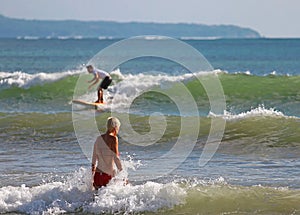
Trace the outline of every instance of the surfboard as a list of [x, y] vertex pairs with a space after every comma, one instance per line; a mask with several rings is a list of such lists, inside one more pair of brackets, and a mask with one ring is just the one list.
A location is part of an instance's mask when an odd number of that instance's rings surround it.
[[89, 102], [82, 100], [72, 100], [72, 102], [78, 104], [86, 106], [98, 107], [103, 108], [105, 107], [106, 103], [99, 103]]

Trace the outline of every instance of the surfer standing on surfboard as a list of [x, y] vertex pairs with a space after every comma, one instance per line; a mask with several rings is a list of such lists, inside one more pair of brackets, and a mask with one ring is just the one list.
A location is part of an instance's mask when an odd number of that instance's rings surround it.
[[113, 117], [109, 117], [107, 121], [107, 129], [106, 133], [98, 137], [94, 145], [92, 158], [92, 162], [93, 184], [94, 188], [97, 190], [101, 187], [107, 185], [111, 179], [113, 177], [116, 175], [116, 171], [114, 168], [114, 164], [120, 172], [122, 169], [122, 165], [119, 157], [118, 144], [118, 139], [117, 135], [120, 127], [120, 122], [117, 118]]
[[104, 103], [103, 98], [103, 89], [107, 89], [110, 84], [111, 84], [112, 80], [111, 76], [106, 72], [102, 70], [94, 68], [92, 65], [89, 65], [85, 68], [87, 68], [88, 73], [90, 73], [94, 75], [94, 78], [87, 83], [91, 83], [88, 88], [89, 89], [91, 89], [91, 87], [98, 83], [101, 78], [102, 80], [102, 81], [97, 89], [98, 93], [98, 97], [97, 101], [94, 102], [97, 103]]

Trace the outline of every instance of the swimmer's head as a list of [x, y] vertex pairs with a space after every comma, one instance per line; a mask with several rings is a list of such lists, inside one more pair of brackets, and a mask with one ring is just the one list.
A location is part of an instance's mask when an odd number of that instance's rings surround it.
[[117, 134], [118, 132], [121, 124], [120, 122], [117, 118], [113, 117], [109, 117], [107, 121], [107, 131], [110, 132], [116, 131]]

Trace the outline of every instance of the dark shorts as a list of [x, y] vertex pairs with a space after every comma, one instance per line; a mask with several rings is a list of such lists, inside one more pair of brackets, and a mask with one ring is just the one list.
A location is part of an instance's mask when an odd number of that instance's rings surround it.
[[96, 189], [101, 188], [99, 187], [106, 186], [108, 184], [112, 177], [112, 176], [109, 175], [105, 173], [101, 172], [95, 172], [94, 178], [94, 182], [93, 185], [95, 188]]
[[102, 80], [101, 84], [100, 84], [98, 89], [102, 88], [103, 89], [107, 89], [109, 85], [110, 85], [112, 81], [111, 77], [107, 76]]

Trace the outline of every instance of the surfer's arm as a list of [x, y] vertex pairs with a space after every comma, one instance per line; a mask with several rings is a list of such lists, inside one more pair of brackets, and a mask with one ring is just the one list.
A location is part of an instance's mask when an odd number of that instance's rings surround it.
[[92, 80], [87, 81], [87, 83], [91, 83], [95, 80], [95, 76]]
[[97, 73], [93, 73], [94, 76], [92, 80], [86, 81], [89, 83], [91, 83], [97, 79], [98, 74]]
[[91, 87], [98, 83], [100, 78], [98, 74], [96, 73], [95, 72], [94, 77], [92, 80], [88, 81], [88, 83], [91, 83], [88, 88], [90, 89]]

